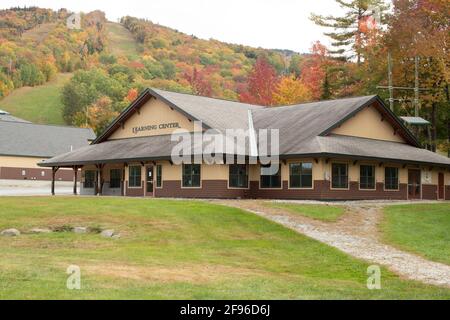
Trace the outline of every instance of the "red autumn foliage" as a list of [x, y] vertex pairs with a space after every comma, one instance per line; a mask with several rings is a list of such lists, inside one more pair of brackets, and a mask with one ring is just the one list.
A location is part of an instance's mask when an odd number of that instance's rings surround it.
[[194, 94], [204, 96], [212, 96], [212, 88], [210, 83], [207, 78], [208, 70], [203, 69], [203, 70], [198, 71], [195, 67], [192, 72], [192, 73], [185, 72], [184, 74], [184, 78], [188, 81], [191, 87]]
[[241, 102], [269, 106], [273, 106], [275, 102], [273, 95], [276, 90], [279, 80], [276, 71], [265, 58], [259, 57], [256, 62], [253, 69], [248, 76], [247, 84], [247, 88], [240, 94], [239, 98]]
[[318, 41], [313, 44], [311, 50], [312, 58], [307, 60], [305, 64], [303, 65], [301, 75], [301, 80], [310, 91], [312, 95], [312, 100], [319, 100], [321, 96], [322, 92], [322, 85], [325, 78], [325, 67], [328, 60], [326, 56], [327, 52], [327, 48]]
[[126, 99], [127, 101], [132, 102], [138, 97], [138, 90], [134, 88], [133, 88], [129, 90], [127, 94]]

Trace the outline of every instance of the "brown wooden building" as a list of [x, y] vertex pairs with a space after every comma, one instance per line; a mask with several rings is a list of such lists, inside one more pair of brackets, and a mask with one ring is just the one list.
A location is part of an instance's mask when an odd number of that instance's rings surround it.
[[[414, 136], [377, 96], [359, 97], [272, 108], [152, 89], [147, 89], [89, 146], [40, 162], [41, 167], [52, 167], [54, 172], [61, 168], [82, 168], [82, 194], [92, 194], [161, 197], [218, 198], [337, 199], [450, 199], [450, 159], [432, 152], [422, 149]], [[211, 129], [222, 135], [229, 129], [257, 130], [264, 129], [279, 129], [279, 159], [277, 172], [269, 172], [266, 167], [257, 161], [262, 144], [259, 140], [254, 144], [250, 141], [250, 151], [245, 151], [246, 164], [215, 163], [175, 164], [170, 156], [175, 144], [171, 139], [171, 134], [181, 128], [191, 135]], [[194, 122], [199, 120], [203, 122], [201, 127], [195, 127]]]

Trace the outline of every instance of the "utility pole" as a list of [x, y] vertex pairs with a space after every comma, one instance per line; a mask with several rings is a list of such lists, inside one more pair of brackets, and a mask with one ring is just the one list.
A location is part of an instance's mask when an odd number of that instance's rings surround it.
[[391, 54], [392, 53], [388, 52], [388, 80], [389, 98], [390, 110], [393, 111], [394, 111], [394, 99], [393, 90], [392, 71], [392, 63]]
[[[404, 101], [411, 101], [414, 108], [415, 117], [419, 117], [420, 109], [420, 105], [419, 92], [422, 91], [432, 90], [425, 88], [419, 88], [419, 62], [420, 58], [416, 56], [415, 59], [415, 87], [405, 87], [395, 86], [393, 83], [393, 72], [392, 74], [393, 65], [392, 58], [390, 52], [388, 54], [388, 86], [377, 86], [378, 89], [385, 89], [389, 90], [389, 102], [391, 111], [394, 111], [394, 102], [397, 101], [403, 102]], [[414, 99], [394, 99], [394, 90], [414, 91]]]
[[420, 107], [419, 102], [419, 58], [417, 55], [415, 58], [415, 83], [414, 92], [415, 96], [414, 101], [415, 113], [415, 117], [419, 117], [419, 111]]

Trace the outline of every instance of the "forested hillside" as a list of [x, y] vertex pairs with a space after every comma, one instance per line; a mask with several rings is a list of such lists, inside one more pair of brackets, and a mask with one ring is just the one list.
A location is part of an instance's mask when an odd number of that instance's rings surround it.
[[[448, 83], [448, 15], [449, 3], [443, 0], [394, 0], [394, 11], [389, 12], [382, 7], [382, 28], [371, 28], [366, 13], [369, 4], [382, 5], [382, 0], [345, 1], [347, 13], [344, 17], [330, 17], [312, 16], [313, 22], [326, 27], [323, 31], [333, 38], [333, 48], [326, 48], [320, 42], [312, 43], [310, 52], [300, 54], [281, 48], [272, 50], [225, 43], [213, 39], [204, 40], [149, 21], [132, 17], [123, 17], [120, 24], [106, 21], [104, 13], [97, 11], [81, 15], [81, 30], [71, 30], [66, 27], [67, 10], [54, 11], [40, 8], [16, 8], [0, 11], [0, 97], [6, 96], [17, 88], [41, 85], [51, 81], [60, 73], [73, 73], [73, 77], [61, 88], [57, 103], [61, 105], [49, 119], [63, 119], [67, 124], [91, 127], [99, 132], [146, 87], [152, 87], [272, 106], [293, 104], [312, 100], [327, 99], [358, 95], [378, 94], [387, 100], [388, 91], [376, 87], [387, 84], [387, 52], [391, 53], [394, 66], [393, 81], [396, 86], [414, 86], [414, 56], [420, 56], [420, 82], [427, 90], [421, 92], [420, 116], [431, 121], [431, 149], [437, 142], [443, 150], [447, 148], [450, 122]], [[394, 111], [399, 115], [414, 115], [413, 92], [397, 91]], [[429, 144], [428, 137], [424, 131], [420, 138]], [[330, 32], [330, 26], [339, 27], [335, 33]], [[431, 20], [437, 22], [432, 25], [426, 22]], [[401, 21], [413, 21], [406, 25]], [[27, 109], [27, 115], [33, 112]]]

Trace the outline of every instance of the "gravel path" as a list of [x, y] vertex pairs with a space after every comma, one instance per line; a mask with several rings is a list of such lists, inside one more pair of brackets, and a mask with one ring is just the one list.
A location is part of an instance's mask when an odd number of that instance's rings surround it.
[[417, 255], [405, 252], [381, 242], [377, 225], [381, 216], [381, 208], [385, 203], [365, 202], [346, 204], [347, 212], [341, 219], [334, 223], [320, 221], [297, 215], [281, 209], [267, 207], [261, 200], [216, 200], [212, 202], [243, 209], [264, 217], [312, 238], [334, 247], [357, 258], [363, 259], [371, 263], [383, 265], [400, 276], [429, 284], [450, 287], [450, 266], [445, 264], [430, 261]]

